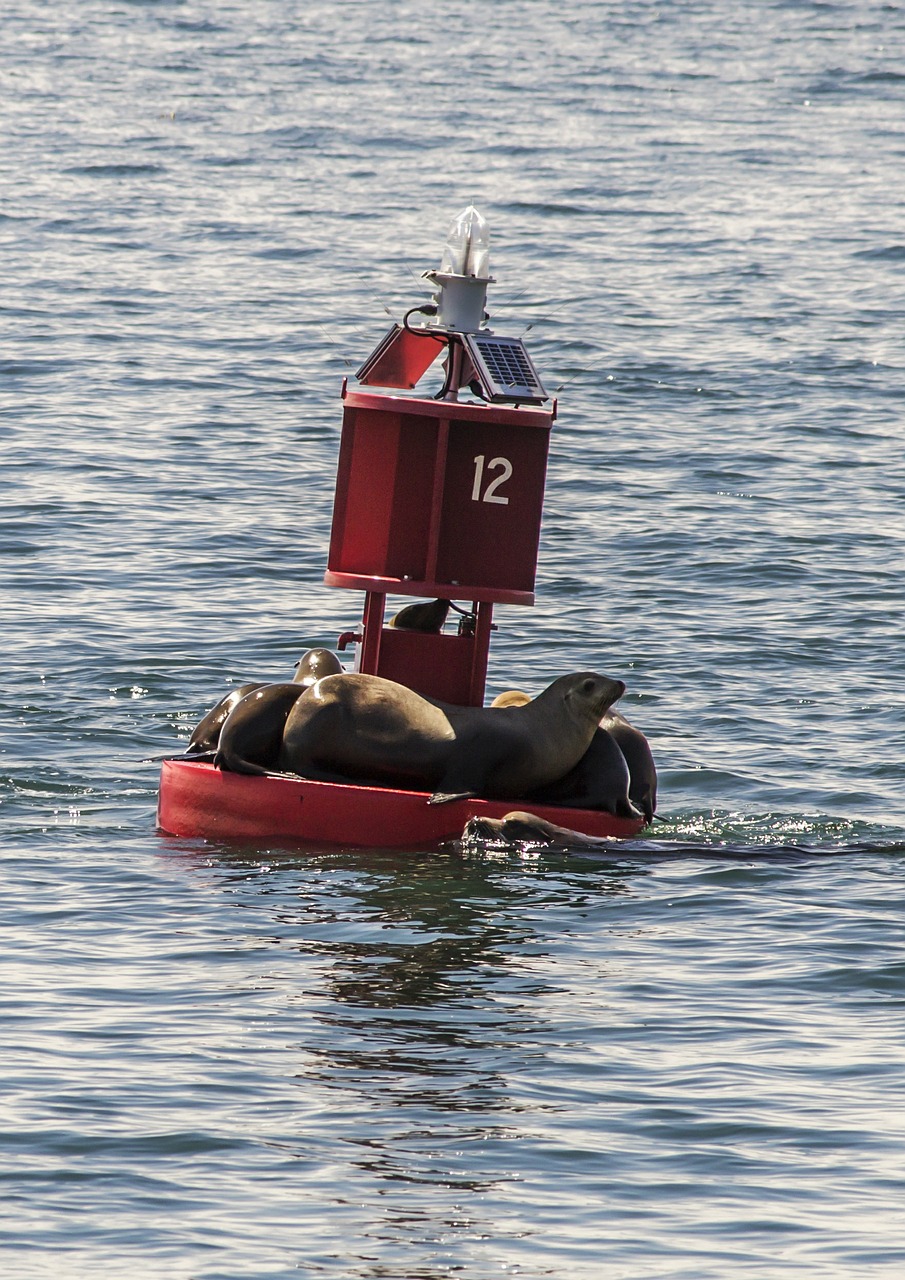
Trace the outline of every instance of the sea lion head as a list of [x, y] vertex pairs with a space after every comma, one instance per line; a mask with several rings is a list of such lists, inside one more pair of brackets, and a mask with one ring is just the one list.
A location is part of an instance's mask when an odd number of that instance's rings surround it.
[[490, 841], [498, 841], [502, 839], [502, 820], [481, 815], [471, 817], [465, 825], [462, 835], [463, 842], [468, 843]]
[[598, 673], [585, 671], [562, 676], [550, 686], [543, 696], [552, 694], [562, 698], [576, 718], [593, 720], [595, 727], [608, 708], [620, 699], [626, 689], [624, 682]]
[[343, 672], [343, 667], [336, 655], [331, 651], [321, 648], [315, 648], [306, 652], [296, 665], [296, 672], [291, 682], [309, 687], [322, 677]]
[[420, 602], [406, 606], [392, 617], [387, 625], [391, 628], [426, 633], [440, 633], [452, 603], [448, 600], [439, 598], [429, 602]]

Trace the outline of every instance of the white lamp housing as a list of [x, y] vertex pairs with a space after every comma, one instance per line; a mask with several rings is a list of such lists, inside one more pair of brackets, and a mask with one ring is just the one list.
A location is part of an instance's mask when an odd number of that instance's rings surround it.
[[489, 279], [489, 232], [486, 221], [473, 205], [469, 205], [451, 222], [440, 266], [440, 273]]
[[431, 327], [441, 327], [449, 331], [468, 333], [479, 331], [484, 321], [487, 285], [493, 281], [489, 274], [489, 233], [486, 222], [473, 205], [469, 205], [451, 223], [439, 270], [424, 273], [423, 277], [438, 288], [434, 298], [439, 311]]

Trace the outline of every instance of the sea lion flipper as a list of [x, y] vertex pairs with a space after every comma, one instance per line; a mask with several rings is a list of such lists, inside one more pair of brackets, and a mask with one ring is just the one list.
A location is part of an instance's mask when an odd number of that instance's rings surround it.
[[213, 759], [214, 765], [222, 771], [251, 776], [267, 776], [271, 771], [263, 766], [247, 760], [235, 753], [218, 750]]
[[449, 803], [460, 800], [475, 798], [479, 793], [474, 790], [459, 792], [446, 792], [438, 791], [433, 793], [430, 797], [427, 803], [430, 805], [437, 805]]

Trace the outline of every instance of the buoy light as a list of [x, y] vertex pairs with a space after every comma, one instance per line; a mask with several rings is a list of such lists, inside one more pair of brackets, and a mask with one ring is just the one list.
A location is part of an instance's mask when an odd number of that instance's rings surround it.
[[[435, 290], [432, 303], [410, 308], [401, 323], [393, 326], [356, 373], [361, 384], [413, 389], [445, 346], [447, 356], [446, 381], [439, 398], [455, 401], [462, 385], [489, 403], [542, 404], [549, 398], [521, 339], [494, 334], [486, 325], [486, 286], [495, 282], [489, 274], [490, 237], [487, 222], [471, 203], [454, 218], [450, 225], [439, 268], [421, 275]], [[409, 318], [419, 313], [425, 320], [413, 325]]]
[[437, 314], [430, 327], [458, 333], [476, 333], [484, 323], [487, 285], [493, 281], [489, 274], [489, 232], [486, 221], [472, 204], [456, 216], [450, 225], [439, 270], [424, 273], [423, 278], [436, 287], [434, 298]]
[[439, 270], [444, 274], [477, 277], [489, 280], [489, 232], [486, 221], [473, 205], [469, 205], [451, 222]]

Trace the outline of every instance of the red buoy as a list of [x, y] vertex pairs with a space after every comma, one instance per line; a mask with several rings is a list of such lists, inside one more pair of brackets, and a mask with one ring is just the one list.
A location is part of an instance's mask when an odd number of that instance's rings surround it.
[[[362, 385], [411, 391], [440, 354], [445, 355], [445, 384], [436, 399], [343, 389], [343, 418], [326, 584], [366, 593], [360, 631], [340, 636], [339, 647], [354, 646], [353, 670], [392, 679], [431, 699], [462, 706], [483, 706], [494, 603], [533, 605], [549, 440], [556, 412], [520, 339], [499, 336], [484, 326], [488, 266], [486, 224], [471, 207], [453, 223], [440, 271], [426, 274], [437, 290], [433, 304], [414, 309], [432, 317], [425, 325], [395, 324], [357, 373]], [[234, 774], [200, 762], [174, 759], [163, 762], [157, 822], [163, 831], [181, 836], [391, 847], [430, 846], [459, 835], [470, 816], [500, 817], [525, 802], [472, 800], [429, 806], [427, 792]], [[384, 624], [387, 594], [461, 602], [456, 631], [406, 631]], [[555, 824], [600, 837], [635, 835], [645, 823], [600, 811], [530, 805], [531, 811]], [[462, 402], [459, 392], [469, 387], [476, 399]]]
[[[467, 820], [476, 816], [499, 818], [527, 802], [468, 799], [441, 805], [428, 805], [429, 793], [267, 776], [247, 776], [222, 771], [209, 763], [177, 760], [163, 762], [158, 809], [158, 825], [162, 831], [182, 836], [222, 840], [352, 846], [376, 848], [430, 848], [461, 835]], [[625, 837], [637, 834], [644, 820], [619, 818], [604, 812], [531, 804], [530, 811], [554, 824], [598, 837]]]

